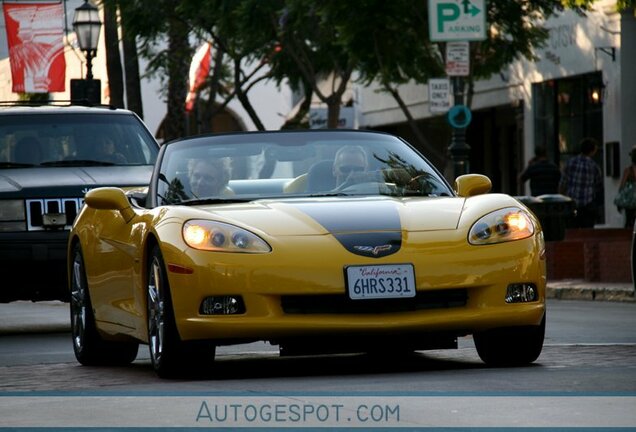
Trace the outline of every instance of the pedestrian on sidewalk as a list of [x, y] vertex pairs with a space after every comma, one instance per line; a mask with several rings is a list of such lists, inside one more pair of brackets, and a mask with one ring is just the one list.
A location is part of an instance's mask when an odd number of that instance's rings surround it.
[[562, 174], [560, 185], [560, 192], [564, 195], [568, 196], [575, 201], [576, 213], [572, 221], [572, 228], [593, 228], [596, 220], [596, 216], [602, 199], [602, 177], [600, 169], [598, 165], [593, 158], [597, 151], [599, 146], [596, 140], [588, 137], [581, 140], [580, 145], [580, 153], [568, 160]]
[[619, 211], [625, 211], [625, 227], [630, 229], [634, 227], [636, 216], [636, 146], [634, 146], [629, 154], [631, 158], [631, 164], [625, 168], [619, 186], [619, 192], [615, 201]]
[[528, 165], [525, 169], [519, 176], [519, 182], [523, 183], [528, 180], [530, 181], [531, 196], [538, 196], [546, 194], [557, 194], [559, 190], [559, 185], [561, 174], [559, 167], [553, 162], [548, 159], [546, 147], [541, 145], [535, 147], [535, 157], [529, 161]]

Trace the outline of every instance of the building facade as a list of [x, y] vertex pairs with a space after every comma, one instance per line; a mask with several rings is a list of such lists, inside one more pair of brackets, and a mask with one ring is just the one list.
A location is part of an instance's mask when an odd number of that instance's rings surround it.
[[[548, 157], [562, 167], [569, 158], [579, 152], [578, 142], [584, 137], [594, 137], [601, 145], [595, 157], [603, 175], [603, 206], [597, 217], [596, 227], [622, 227], [625, 221], [613, 203], [623, 169], [631, 163], [629, 152], [636, 143], [636, 80], [633, 73], [636, 68], [636, 20], [633, 11], [618, 13], [615, 1], [598, 1], [588, 16], [580, 16], [572, 11], [566, 11], [546, 22], [550, 35], [545, 47], [536, 51], [537, 61], [519, 60], [489, 80], [476, 82], [471, 104], [472, 120], [466, 129], [466, 142], [470, 146], [469, 172], [487, 174], [493, 182], [493, 190], [517, 196], [529, 195], [529, 185], [520, 183], [517, 177], [534, 155], [535, 146], [542, 145], [548, 148]], [[398, 134], [413, 142], [417, 141], [400, 108], [390, 95], [378, 92], [378, 87], [356, 87], [357, 121], [360, 127], [387, 131]], [[431, 146], [445, 155], [451, 142], [451, 128], [445, 115], [430, 112], [428, 86], [408, 85], [398, 89], [419, 127]], [[438, 167], [452, 181], [451, 159], [447, 156]]]
[[[466, 129], [466, 141], [470, 147], [468, 171], [488, 175], [493, 183], [493, 190], [518, 196], [529, 195], [528, 184], [520, 184], [517, 177], [533, 156], [536, 145], [547, 147], [549, 158], [561, 166], [578, 151], [578, 143], [582, 137], [595, 137], [602, 147], [595, 157], [603, 174], [603, 206], [597, 217], [597, 227], [622, 227], [624, 217], [613, 204], [622, 171], [630, 163], [629, 152], [636, 143], [636, 80], [633, 74], [636, 69], [636, 18], [633, 11], [617, 13], [615, 0], [600, 0], [594, 3], [594, 10], [584, 17], [567, 10], [545, 23], [551, 34], [545, 47], [536, 51], [537, 61], [519, 60], [488, 80], [476, 82], [470, 105], [473, 119]], [[416, 137], [396, 101], [389, 94], [378, 92], [378, 86], [361, 87], [353, 83], [351, 92], [355, 114], [352, 121], [346, 122], [354, 127], [382, 130], [398, 134], [415, 143]], [[447, 153], [452, 130], [445, 114], [431, 113], [427, 86], [411, 84], [400, 87], [399, 91], [422, 134], [430, 144], [423, 152], [430, 156], [430, 148], [436, 149], [437, 166], [452, 181], [452, 162]], [[250, 96], [268, 129], [277, 129], [284, 123], [286, 114], [291, 111], [291, 92], [268, 84], [257, 87]], [[85, 59], [74, 42], [73, 34], [69, 31], [73, 8], [81, 4], [81, 0], [65, 1], [66, 21], [66, 39], [67, 91], [51, 95], [56, 99], [69, 99], [69, 80], [85, 76]], [[142, 86], [144, 120], [152, 131], [157, 135], [166, 112], [159, 81], [143, 79]], [[18, 95], [11, 93], [10, 67], [3, 24], [0, 20], [0, 100], [14, 100]], [[109, 99], [102, 31], [96, 58], [92, 61], [95, 78], [101, 79], [102, 101], [108, 103]], [[244, 129], [253, 130], [254, 126], [240, 105], [234, 100], [229, 107], [242, 122]]]

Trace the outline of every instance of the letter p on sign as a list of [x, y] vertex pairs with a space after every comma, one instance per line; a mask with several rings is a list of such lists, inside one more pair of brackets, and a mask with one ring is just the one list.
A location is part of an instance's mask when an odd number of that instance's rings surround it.
[[437, 9], [438, 21], [437, 19], [438, 31], [439, 33], [443, 33], [445, 28], [444, 26], [445, 22], [456, 21], [459, 17], [461, 12], [460, 8], [457, 4], [447, 3], [437, 3]]
[[428, 9], [430, 40], [434, 42], [457, 41], [477, 41], [486, 39], [486, 0], [428, 0]]

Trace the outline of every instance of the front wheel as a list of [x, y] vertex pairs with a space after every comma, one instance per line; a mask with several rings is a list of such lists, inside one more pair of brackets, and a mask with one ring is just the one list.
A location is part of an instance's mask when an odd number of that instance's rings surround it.
[[529, 364], [535, 361], [539, 356], [542, 350], [545, 332], [546, 318], [544, 314], [541, 324], [536, 326], [510, 327], [490, 330], [473, 334], [476, 349], [479, 356], [488, 366], [519, 366]]
[[130, 363], [135, 360], [138, 350], [138, 342], [105, 341], [99, 334], [97, 330], [90, 297], [81, 247], [79, 243], [74, 245], [71, 278], [70, 313], [73, 347], [76, 359], [83, 365], [122, 365]]
[[151, 251], [147, 279], [147, 318], [148, 340], [151, 363], [157, 375], [163, 378], [170, 378], [190, 372], [201, 373], [214, 359], [216, 346], [206, 341], [182, 341], [179, 335], [172, 305], [169, 283], [163, 259], [159, 249], [156, 245]]

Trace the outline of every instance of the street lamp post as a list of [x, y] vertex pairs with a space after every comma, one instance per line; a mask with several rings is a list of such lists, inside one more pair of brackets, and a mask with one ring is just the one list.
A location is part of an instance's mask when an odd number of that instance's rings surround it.
[[98, 9], [87, 0], [84, 0], [84, 3], [75, 10], [73, 25], [79, 47], [85, 54], [87, 65], [87, 71], [85, 80], [72, 80], [71, 85], [71, 99], [76, 100], [84, 100], [90, 103], [100, 103], [101, 100], [100, 91], [101, 84], [99, 80], [94, 80], [92, 70], [92, 61], [96, 54], [98, 41], [102, 23], [99, 18], [99, 14]]

